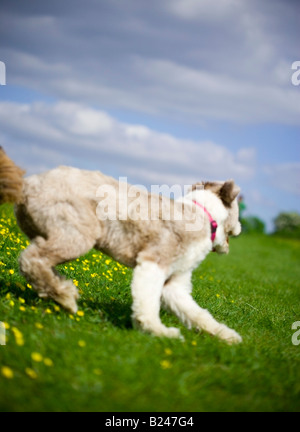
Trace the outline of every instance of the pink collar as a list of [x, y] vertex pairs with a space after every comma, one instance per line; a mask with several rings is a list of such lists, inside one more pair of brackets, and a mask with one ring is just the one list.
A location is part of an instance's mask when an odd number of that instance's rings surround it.
[[211, 215], [205, 207], [201, 204], [194, 200], [193, 199], [193, 203], [202, 208], [207, 215], [209, 219], [211, 226], [211, 240], [213, 243], [216, 237], [216, 233], [218, 226], [217, 222], [213, 219]]

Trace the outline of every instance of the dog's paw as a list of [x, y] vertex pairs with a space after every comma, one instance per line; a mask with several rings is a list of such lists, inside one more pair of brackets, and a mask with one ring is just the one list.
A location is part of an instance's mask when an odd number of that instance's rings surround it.
[[159, 336], [165, 336], [171, 338], [177, 338], [183, 340], [183, 336], [181, 334], [180, 330], [174, 327], [165, 327], [165, 328], [161, 335]]
[[161, 323], [153, 323], [148, 322], [146, 323], [136, 319], [137, 318], [133, 318], [133, 324], [134, 328], [139, 329], [143, 331], [154, 335], [160, 337], [176, 338], [183, 339], [181, 335], [180, 330], [174, 327], [167, 327]]
[[231, 329], [224, 325], [220, 325], [220, 327], [217, 333], [216, 334], [218, 337], [228, 343], [229, 345], [241, 343], [242, 342], [242, 338], [235, 330]]
[[61, 283], [58, 290], [50, 296], [58, 303], [71, 313], [76, 314], [78, 310], [78, 308], [76, 300], [77, 300], [79, 296], [76, 288], [72, 282], [73, 281], [67, 280]]

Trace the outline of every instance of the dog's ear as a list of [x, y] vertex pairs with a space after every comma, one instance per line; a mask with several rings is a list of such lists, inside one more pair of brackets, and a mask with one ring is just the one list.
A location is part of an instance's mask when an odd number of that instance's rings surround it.
[[233, 180], [227, 180], [220, 189], [218, 193], [219, 196], [223, 203], [226, 207], [230, 207], [235, 198], [237, 197], [240, 192], [240, 188], [235, 184]]
[[192, 187], [192, 191], [199, 190], [209, 190], [218, 196], [222, 201], [225, 207], [230, 207], [235, 198], [237, 197], [240, 192], [240, 188], [235, 184], [233, 180], [222, 181], [222, 182], [218, 181], [210, 182], [209, 181], [196, 183]]
[[202, 182], [198, 182], [192, 185], [192, 188], [188, 191], [192, 191], [192, 192], [196, 190], [203, 190], [205, 186], [205, 184], [202, 180]]

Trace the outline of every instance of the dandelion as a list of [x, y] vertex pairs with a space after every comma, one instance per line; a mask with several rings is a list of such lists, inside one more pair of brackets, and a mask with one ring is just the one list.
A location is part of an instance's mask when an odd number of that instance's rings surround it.
[[24, 344], [24, 340], [23, 335], [16, 327], [12, 327], [12, 331], [14, 335], [16, 344], [19, 346], [23, 346]]
[[83, 317], [84, 316], [84, 312], [82, 311], [78, 311], [77, 314], [79, 317]]
[[35, 327], [38, 329], [43, 329], [43, 325], [37, 322], [36, 324], [35, 322]]
[[172, 355], [172, 350], [168, 348], [167, 348], [164, 350], [166, 355]]
[[46, 314], [52, 314], [52, 313], [51, 309], [47, 308], [45, 311]]
[[2, 366], [1, 370], [1, 374], [7, 379], [12, 379], [14, 377], [14, 373], [13, 373], [12, 369], [6, 366]]
[[16, 272], [12, 269], [10, 269], [9, 272], [10, 275], [12, 275]]
[[192, 341], [191, 343], [193, 346], [197, 346], [197, 342], [196, 341]]
[[32, 379], [37, 379], [38, 375], [37, 374], [34, 370], [30, 368], [26, 368], [25, 371], [25, 373]]
[[44, 358], [44, 364], [49, 367], [52, 367], [54, 365], [52, 360], [49, 358]]
[[20, 311], [25, 312], [26, 310], [27, 309], [23, 306], [20, 306], [19, 309]]
[[42, 362], [43, 360], [43, 356], [39, 353], [35, 352], [34, 351], [31, 355], [32, 360], [36, 362]]
[[86, 346], [86, 342], [82, 340], [79, 340], [78, 342], [78, 346], [82, 348], [84, 348]]
[[16, 281], [16, 286], [22, 290], [23, 291], [27, 290], [26, 289], [21, 283], [17, 282]]
[[172, 366], [171, 362], [167, 360], [164, 360], [160, 362], [160, 366], [161, 364], [162, 369], [167, 370], [165, 369], [170, 369]]
[[216, 294], [216, 297], [219, 298], [220, 296], [220, 294]]

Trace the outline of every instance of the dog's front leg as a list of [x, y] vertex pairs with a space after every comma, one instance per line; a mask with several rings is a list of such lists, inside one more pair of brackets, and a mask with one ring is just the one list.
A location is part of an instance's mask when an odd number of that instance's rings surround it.
[[166, 279], [166, 272], [157, 264], [150, 261], [142, 261], [135, 267], [132, 283], [132, 288], [133, 304], [132, 308], [133, 312], [132, 316], [134, 324], [143, 330], [154, 334], [158, 336], [175, 337], [180, 337], [180, 333], [179, 329], [166, 327], [160, 320], [160, 310], [162, 290]]
[[191, 272], [187, 273], [180, 273], [173, 276], [165, 285], [163, 289], [162, 296], [163, 303], [177, 315], [189, 328], [193, 326], [199, 329], [201, 329], [224, 340], [229, 344], [240, 343], [242, 340], [241, 336], [233, 330], [215, 320], [211, 314], [207, 310], [200, 307], [191, 296], [192, 289], [191, 276]]

